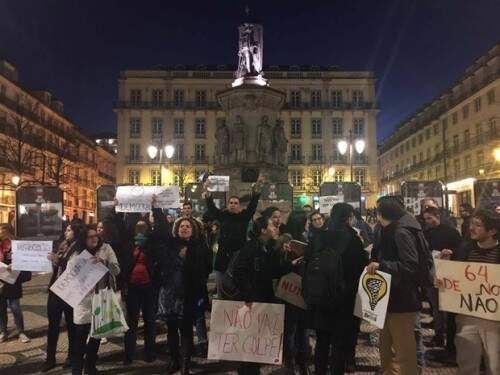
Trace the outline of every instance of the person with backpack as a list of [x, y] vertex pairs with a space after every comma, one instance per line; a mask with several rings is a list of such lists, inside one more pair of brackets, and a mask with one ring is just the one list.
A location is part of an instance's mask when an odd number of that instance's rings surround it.
[[381, 364], [384, 374], [394, 374], [417, 375], [417, 363], [416, 342], [413, 338], [417, 314], [421, 309], [422, 302], [420, 292], [420, 288], [432, 283], [432, 274], [433, 262], [419, 223], [411, 214], [407, 213], [402, 202], [397, 197], [389, 196], [384, 196], [377, 201], [377, 209], [378, 219], [381, 225], [381, 231], [378, 241], [375, 245], [376, 254], [372, 254], [372, 261], [367, 267], [367, 272], [371, 274], [381, 271], [391, 274], [391, 288], [385, 324], [380, 336], [380, 349]]
[[[330, 216], [330, 223], [328, 231], [319, 231], [319, 246], [317, 250], [309, 253], [306, 258], [305, 274], [303, 280], [303, 292], [307, 307], [307, 316], [310, 328], [315, 329], [317, 338], [315, 354], [315, 373], [319, 375], [327, 374], [329, 362], [331, 375], [339, 375], [345, 373], [354, 353], [360, 321], [353, 313], [360, 275], [368, 262], [368, 256], [357, 233], [351, 226], [354, 219], [354, 208], [347, 203], [337, 203], [332, 208]], [[329, 361], [329, 354], [332, 347], [332, 357]]]

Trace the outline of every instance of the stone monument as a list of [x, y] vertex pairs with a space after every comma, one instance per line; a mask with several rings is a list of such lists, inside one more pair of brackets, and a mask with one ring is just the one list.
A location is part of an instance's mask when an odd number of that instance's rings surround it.
[[229, 175], [231, 180], [231, 194], [242, 194], [249, 190], [252, 180], [256, 179], [258, 175], [265, 177], [270, 183], [287, 183], [287, 164], [286, 160], [287, 142], [282, 120], [278, 117], [285, 100], [285, 93], [270, 87], [268, 81], [264, 78], [263, 65], [263, 26], [257, 23], [244, 22], [239, 28], [239, 49], [238, 54], [239, 62], [234, 81], [231, 88], [218, 93], [217, 100], [226, 114], [225, 122], [221, 121], [217, 124], [216, 137], [216, 156], [214, 172], [218, 175]]

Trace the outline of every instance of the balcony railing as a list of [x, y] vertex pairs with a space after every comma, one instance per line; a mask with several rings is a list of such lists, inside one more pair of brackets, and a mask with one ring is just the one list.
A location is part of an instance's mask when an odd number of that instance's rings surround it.
[[357, 109], [362, 110], [377, 109], [376, 103], [370, 102], [364, 102], [357, 104], [350, 102], [344, 102], [339, 104], [335, 103], [327, 102], [321, 102], [320, 105], [313, 105], [309, 102], [304, 102], [296, 103], [286, 102], [283, 107], [283, 110], [355, 110]]
[[222, 110], [218, 102], [208, 102], [204, 103], [190, 102], [187, 101], [179, 103], [174, 102], [170, 101], [160, 102], [159, 103], [155, 102], [143, 101], [138, 102], [130, 101], [115, 101], [113, 104], [115, 109], [141, 109], [164, 110]]

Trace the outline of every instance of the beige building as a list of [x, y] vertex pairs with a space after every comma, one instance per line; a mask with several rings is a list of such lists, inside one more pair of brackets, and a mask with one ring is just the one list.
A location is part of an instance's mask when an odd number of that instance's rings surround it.
[[15, 188], [34, 184], [57, 185], [64, 191], [64, 212], [69, 218], [75, 212], [88, 223], [94, 221], [95, 209], [95, 189], [97, 185], [114, 183], [116, 156], [112, 153], [104, 150], [83, 134], [75, 124], [64, 115], [64, 107], [62, 102], [54, 98], [48, 91], [30, 91], [20, 85], [17, 70], [13, 65], [0, 59], [0, 222], [12, 222], [15, 206]]
[[[216, 100], [217, 92], [230, 88], [234, 78], [235, 67], [225, 65], [213, 66], [190, 66], [179, 65], [170, 68], [158, 67], [147, 70], [127, 70], [120, 73], [118, 99], [114, 106], [117, 116], [118, 146], [117, 183], [146, 184], [183, 184], [194, 180], [198, 174], [212, 168], [214, 157], [216, 120], [225, 116]], [[324, 181], [350, 181], [350, 160], [338, 152], [337, 143], [342, 140], [348, 140], [351, 131], [353, 141], [364, 138], [366, 146], [362, 154], [353, 153], [353, 179], [361, 184], [369, 205], [373, 204], [377, 190], [376, 157], [376, 127], [375, 78], [371, 72], [359, 72], [341, 71], [335, 67], [303, 66], [268, 66], [264, 71], [271, 87], [286, 93], [286, 102], [279, 116], [284, 121], [288, 143], [289, 179], [294, 188], [294, 196], [305, 194], [311, 197], [319, 192], [319, 185]], [[162, 162], [150, 159], [147, 152], [149, 145], [161, 146], [172, 144], [176, 149], [171, 161], [162, 156]]]
[[494, 150], [500, 146], [500, 44], [473, 63], [456, 83], [432, 101], [424, 106], [403, 122], [391, 136], [384, 140], [379, 149], [379, 175], [382, 194], [393, 194], [400, 192], [400, 185], [403, 181], [420, 180], [440, 180], [448, 183], [448, 189], [454, 193], [449, 195], [450, 206], [456, 213], [459, 203], [474, 203], [473, 183], [475, 179], [500, 178], [500, 167], [495, 159]]

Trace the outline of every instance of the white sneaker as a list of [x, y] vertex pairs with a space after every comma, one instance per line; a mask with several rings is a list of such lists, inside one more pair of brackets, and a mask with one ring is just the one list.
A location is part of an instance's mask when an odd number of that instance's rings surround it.
[[3, 332], [1, 333], [0, 334], [0, 342], [5, 342], [7, 339], [7, 333]]
[[19, 336], [19, 341], [21, 341], [23, 343], [28, 343], [30, 342], [30, 338], [27, 337], [24, 333], [20, 333]]
[[108, 339], [106, 338], [102, 338], [100, 342], [101, 345], [107, 344], [108, 343]]

